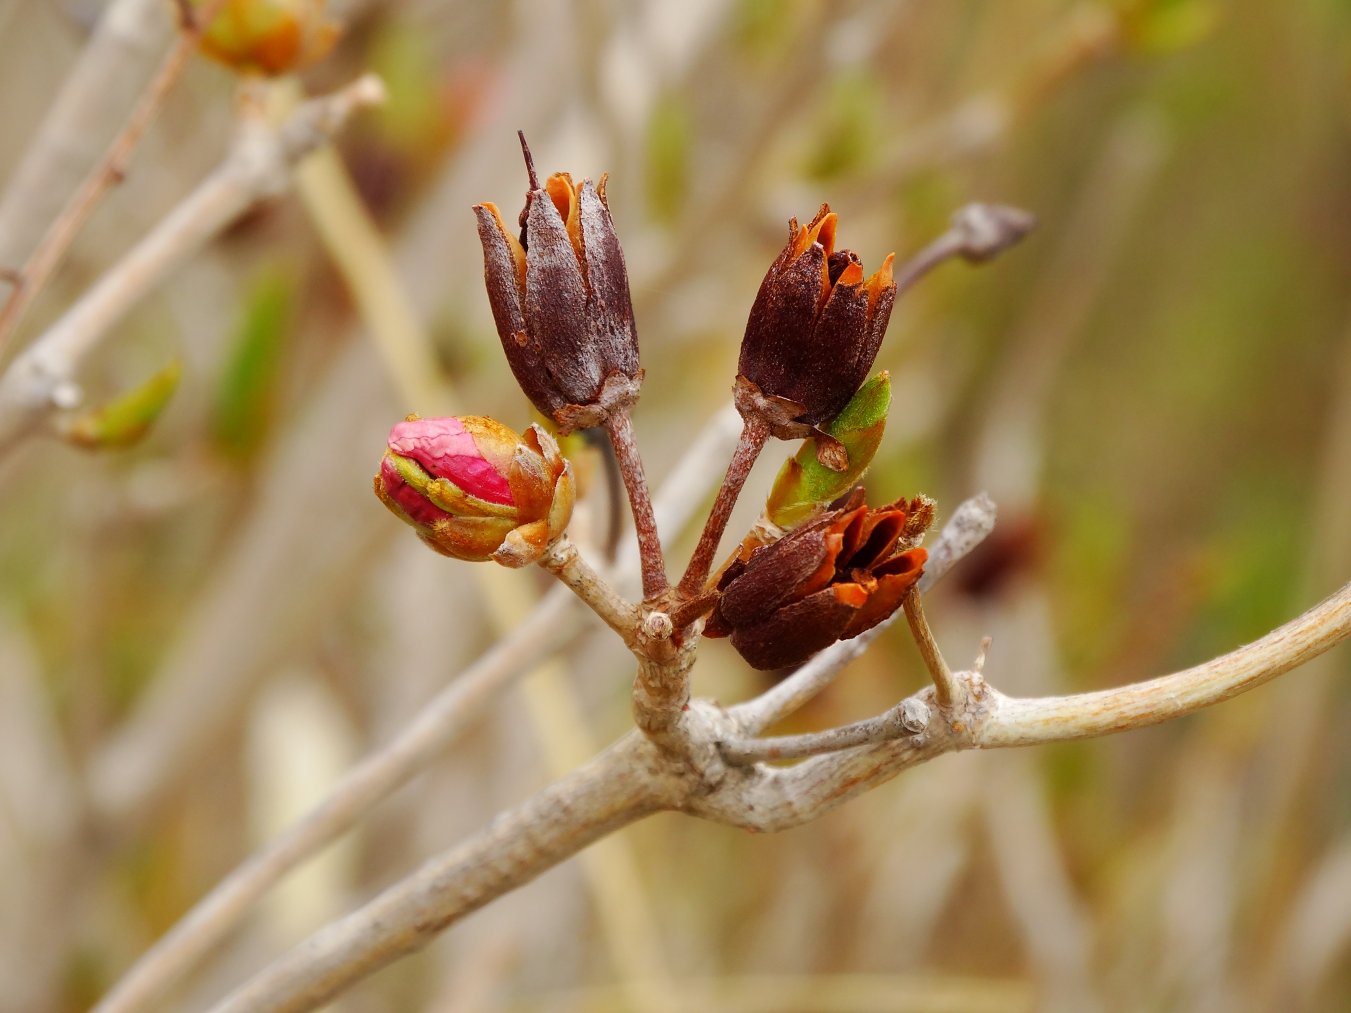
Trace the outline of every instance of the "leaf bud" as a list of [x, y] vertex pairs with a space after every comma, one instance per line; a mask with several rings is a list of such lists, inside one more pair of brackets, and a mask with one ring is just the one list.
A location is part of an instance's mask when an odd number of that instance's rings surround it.
[[[340, 34], [338, 26], [326, 17], [327, 0], [226, 0], [203, 31], [200, 45], [206, 55], [240, 72], [277, 76], [301, 69], [327, 56]], [[203, 0], [195, 0], [195, 6], [203, 7]]]
[[866, 472], [880, 444], [891, 400], [890, 374], [883, 370], [861, 387], [840, 414], [823, 427], [826, 433], [844, 446], [848, 456], [848, 467], [842, 472], [833, 471], [819, 463], [814, 440], [808, 440], [780, 469], [766, 502], [766, 518], [779, 528], [790, 529], [811, 518], [852, 488]]

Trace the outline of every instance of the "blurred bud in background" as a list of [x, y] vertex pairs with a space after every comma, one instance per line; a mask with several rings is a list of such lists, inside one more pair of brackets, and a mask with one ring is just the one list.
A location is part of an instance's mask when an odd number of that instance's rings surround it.
[[[341, 33], [337, 24], [328, 20], [325, 0], [226, 0], [202, 34], [201, 45], [205, 54], [239, 72], [276, 76], [302, 69], [327, 55]], [[198, 9], [206, 7], [206, 0], [194, 0]]]
[[471, 416], [422, 419], [411, 416], [391, 429], [387, 448], [374, 484], [376, 494], [389, 509], [416, 530], [423, 541], [442, 554], [467, 561], [493, 560], [513, 568], [535, 562], [564, 531], [571, 516], [575, 493], [570, 464], [562, 457], [553, 438], [534, 425], [522, 436], [490, 418]]

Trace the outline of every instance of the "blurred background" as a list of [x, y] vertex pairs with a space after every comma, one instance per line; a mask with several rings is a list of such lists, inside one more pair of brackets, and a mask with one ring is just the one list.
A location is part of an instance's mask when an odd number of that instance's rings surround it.
[[[952, 664], [969, 666], [982, 636], [994, 637], [985, 674], [1005, 693], [1048, 694], [1107, 687], [1189, 666], [1260, 636], [1351, 578], [1351, 10], [1342, 0], [1101, 0], [538, 2], [365, 1], [331, 5], [346, 30], [329, 56], [269, 90], [278, 105], [377, 72], [390, 96], [299, 173], [293, 192], [263, 205], [176, 269], [80, 371], [91, 400], [108, 400], [179, 358], [184, 378], [160, 423], [133, 449], [92, 453], [37, 439], [0, 465], [0, 1009], [83, 1010], [242, 858], [305, 812], [349, 766], [401, 729], [548, 588], [545, 575], [457, 563], [428, 553], [369, 493], [387, 428], [407, 412], [490, 414], [519, 429], [533, 419], [502, 358], [486, 300], [470, 204], [491, 199], [514, 217], [526, 188], [514, 131], [525, 129], [541, 170], [610, 177], [608, 192], [629, 265], [648, 381], [634, 424], [657, 486], [729, 395], [745, 313], [787, 227], [828, 200], [869, 272], [892, 249], [904, 260], [969, 200], [1009, 202], [1036, 212], [1040, 229], [991, 265], [946, 264], [898, 304], [878, 365], [891, 371], [897, 398], [869, 486], [878, 502], [923, 491], [946, 513], [981, 488], [1001, 507], [997, 534], [933, 593], [927, 612]], [[1193, 718], [1119, 737], [1019, 752], [942, 757], [799, 830], [764, 838], [670, 814], [648, 819], [484, 910], [343, 998], [341, 1010], [1337, 1010], [1351, 1005], [1351, 653], [1344, 647], [1272, 685]], [[156, 1008], [200, 1009], [268, 960], [629, 729], [630, 659], [596, 622], [492, 701], [435, 763], [277, 889]], [[16, 196], [13, 181], [100, 14], [118, 8], [135, 31], [101, 91], [115, 112], [90, 125], [86, 169], [114, 134], [172, 38], [172, 6], [143, 0], [0, 2], [0, 180], [9, 180], [0, 264], [18, 266], [83, 172]], [[31, 341], [219, 162], [229, 142], [239, 80], [226, 67], [196, 59], [22, 332]], [[790, 725], [817, 729], [880, 711], [925, 682], [902, 623]], [[696, 691], [730, 703], [767, 685], [721, 641], [701, 652]], [[575, 533], [596, 554], [610, 499], [594, 449], [572, 444], [589, 487]], [[756, 470], [727, 540], [745, 530], [789, 445], [773, 445]], [[680, 572], [696, 532], [666, 530], [672, 571]], [[699, 468], [709, 503], [726, 452]]]

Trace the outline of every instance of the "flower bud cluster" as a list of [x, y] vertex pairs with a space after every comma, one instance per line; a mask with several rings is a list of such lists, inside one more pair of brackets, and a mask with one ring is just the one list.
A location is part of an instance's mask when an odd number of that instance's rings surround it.
[[[893, 274], [892, 254], [869, 276], [856, 252], [836, 247], [837, 217], [825, 204], [806, 226], [790, 220], [787, 243], [764, 276], [747, 320], [733, 393], [745, 430], [683, 580], [671, 591], [628, 416], [643, 377], [625, 262], [606, 198], [606, 176], [596, 184], [559, 172], [540, 184], [522, 136], [530, 188], [514, 229], [492, 202], [475, 205], [487, 292], [505, 357], [524, 394], [562, 433], [603, 426], [616, 453], [637, 526], [646, 595], [681, 617], [669, 634], [708, 614], [705, 636], [726, 638], [758, 670], [793, 667], [834, 642], [858, 636], [893, 614], [921, 576], [928, 555], [919, 543], [933, 516], [932, 501], [919, 497], [869, 508], [857, 483], [880, 444], [892, 395], [887, 373], [868, 380], [898, 294], [944, 258], [987, 259], [1020, 239], [1033, 224], [1022, 211], [990, 205], [971, 205], [958, 214], [951, 228]], [[382, 501], [437, 551], [458, 558], [520, 566], [539, 560], [568, 524], [575, 495], [572, 471], [550, 436], [534, 425], [522, 436], [488, 418], [421, 419], [412, 416], [393, 428], [374, 488]], [[768, 437], [810, 440], [779, 472], [762, 519], [710, 588], [705, 583], [713, 554], [746, 476]], [[677, 686], [668, 704], [684, 701]]]

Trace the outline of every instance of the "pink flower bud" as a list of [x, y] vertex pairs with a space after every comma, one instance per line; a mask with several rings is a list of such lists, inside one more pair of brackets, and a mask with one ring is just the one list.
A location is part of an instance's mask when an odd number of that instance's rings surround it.
[[390, 510], [413, 527], [428, 545], [445, 555], [472, 561], [492, 560], [515, 568], [533, 562], [564, 532], [570, 516], [575, 494], [571, 468], [550, 436], [534, 425], [523, 436], [489, 418], [473, 416], [422, 419], [412, 415], [392, 428], [374, 492]]

